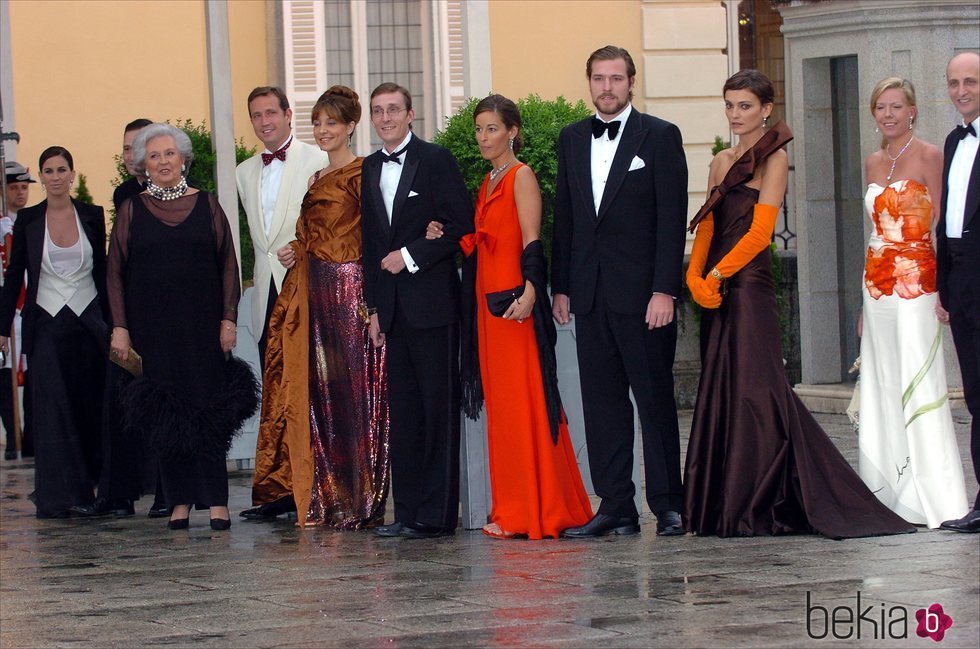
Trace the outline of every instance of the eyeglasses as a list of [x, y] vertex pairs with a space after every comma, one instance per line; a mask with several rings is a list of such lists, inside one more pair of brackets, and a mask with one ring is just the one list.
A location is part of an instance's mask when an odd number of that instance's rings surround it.
[[371, 113], [373, 117], [380, 118], [384, 117], [386, 115], [391, 118], [397, 117], [400, 113], [408, 111], [403, 107], [398, 107], [390, 106], [386, 109], [379, 107], [372, 108]]

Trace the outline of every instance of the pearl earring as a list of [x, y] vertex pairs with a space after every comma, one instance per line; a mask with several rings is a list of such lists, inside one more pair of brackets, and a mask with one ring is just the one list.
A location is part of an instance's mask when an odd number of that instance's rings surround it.
[[768, 124], [768, 116], [765, 116], [762, 124], [763, 128], [767, 128]]
[[880, 130], [878, 126], [875, 126], [874, 132], [877, 134], [880, 133]]

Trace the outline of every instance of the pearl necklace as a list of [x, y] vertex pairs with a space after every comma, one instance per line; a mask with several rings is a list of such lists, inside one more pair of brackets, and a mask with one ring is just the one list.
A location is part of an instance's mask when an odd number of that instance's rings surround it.
[[168, 201], [174, 200], [185, 194], [188, 188], [186, 178], [182, 176], [178, 184], [172, 187], [165, 187], [159, 186], [148, 180], [146, 186], [146, 190], [150, 195], [159, 200]]
[[886, 144], [886, 154], [892, 162], [891, 168], [886, 178], [886, 181], [890, 182], [894, 173], [898, 160], [908, 148], [914, 139], [913, 135], [894, 158], [890, 153], [889, 145]]
[[493, 182], [511, 165], [511, 161], [508, 162], [495, 169], [492, 169], [489, 174], [490, 181]]

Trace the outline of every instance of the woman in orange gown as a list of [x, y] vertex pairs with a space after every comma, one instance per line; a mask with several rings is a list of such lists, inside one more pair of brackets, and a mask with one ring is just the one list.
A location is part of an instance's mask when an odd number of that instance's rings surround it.
[[[545, 260], [540, 239], [541, 197], [534, 172], [515, 157], [521, 146], [519, 111], [512, 100], [493, 94], [477, 104], [474, 115], [476, 139], [483, 157], [494, 166], [481, 185], [476, 203], [475, 233], [462, 238], [461, 246], [468, 257], [464, 266], [463, 382], [464, 407], [472, 417], [478, 412], [481, 386], [486, 405], [492, 508], [484, 533], [495, 538], [557, 538], [563, 529], [584, 524], [593, 517], [590, 502], [583, 486], [558, 394], [554, 349], [556, 335], [547, 300]], [[476, 322], [476, 342], [467, 351], [467, 299]], [[430, 225], [429, 236], [438, 236], [441, 230], [436, 222]], [[499, 304], [496, 316], [489, 309]]]

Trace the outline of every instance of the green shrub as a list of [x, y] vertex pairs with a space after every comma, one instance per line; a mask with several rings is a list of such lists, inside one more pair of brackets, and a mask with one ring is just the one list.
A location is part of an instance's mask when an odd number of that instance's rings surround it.
[[93, 198], [87, 186], [87, 180], [85, 174], [78, 174], [78, 184], [76, 189], [74, 198], [81, 202], [91, 204], [93, 203]]
[[[524, 145], [517, 157], [535, 172], [542, 194], [542, 218], [541, 239], [550, 260], [550, 253], [557, 171], [557, 143], [560, 132], [565, 126], [590, 116], [592, 112], [582, 100], [573, 105], [562, 97], [552, 101], [541, 99], [536, 93], [516, 101], [523, 121], [522, 134]], [[475, 140], [473, 113], [480, 98], [472, 98], [449, 119], [444, 130], [439, 131], [434, 138], [434, 142], [450, 150], [458, 162], [468, 189], [474, 199], [484, 178], [490, 169], [490, 163], [482, 158]]]
[[[215, 176], [216, 158], [211, 139], [211, 133], [205, 121], [196, 123], [189, 119], [175, 121], [175, 125], [186, 132], [192, 143], [194, 160], [187, 175], [187, 182], [195, 188], [217, 194]], [[243, 283], [251, 282], [253, 274], [254, 252], [244, 209], [239, 202], [239, 212], [238, 217], [241, 248], [241, 270]], [[255, 147], [247, 148], [240, 138], [236, 143], [235, 151], [236, 165], [255, 154]], [[117, 177], [112, 183], [115, 188], [129, 178], [121, 156], [115, 156]]]

